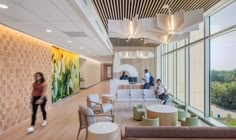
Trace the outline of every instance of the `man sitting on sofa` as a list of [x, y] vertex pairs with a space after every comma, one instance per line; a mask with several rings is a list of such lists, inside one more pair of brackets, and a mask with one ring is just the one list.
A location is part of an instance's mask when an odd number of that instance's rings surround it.
[[160, 79], [157, 79], [156, 84], [157, 82], [157, 86], [155, 90], [156, 97], [157, 95], [160, 100], [161, 98], [161, 104], [166, 104], [168, 97], [167, 93], [166, 95], [167, 91], [165, 87], [162, 83]]

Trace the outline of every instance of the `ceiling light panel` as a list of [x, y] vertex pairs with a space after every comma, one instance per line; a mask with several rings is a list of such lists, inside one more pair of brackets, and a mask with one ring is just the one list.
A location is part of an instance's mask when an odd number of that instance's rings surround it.
[[0, 8], [4, 9], [8, 9], [8, 6], [3, 4], [0, 4]]
[[177, 12], [181, 10], [189, 11], [203, 8], [205, 12], [217, 3], [221, 1], [219, 0], [168, 0], [132, 0], [132, 2], [128, 2], [128, 0], [116, 0], [116, 2], [113, 1], [115, 0], [92, 0], [101, 18], [104, 25], [108, 32], [108, 19], [111, 20], [122, 20], [125, 18], [131, 19], [138, 15], [138, 19], [147, 18], [151, 18], [156, 16], [156, 14], [168, 14], [168, 10], [167, 9], [163, 9], [163, 5], [165, 4], [169, 4], [170, 5], [165, 5], [164, 8], [171, 8], [172, 12], [172, 14]]

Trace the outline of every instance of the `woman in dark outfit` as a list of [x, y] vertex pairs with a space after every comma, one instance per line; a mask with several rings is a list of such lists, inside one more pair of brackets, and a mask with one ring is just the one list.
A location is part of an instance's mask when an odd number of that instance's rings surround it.
[[128, 80], [128, 76], [124, 73], [126, 72], [123, 72], [121, 78], [120, 76], [120, 80]]
[[35, 81], [33, 84], [33, 87], [31, 103], [32, 103], [32, 113], [31, 128], [30, 126], [27, 130], [28, 133], [30, 133], [34, 132], [34, 129], [36, 118], [38, 106], [40, 105], [43, 116], [43, 121], [42, 126], [46, 126], [47, 123], [46, 118], [47, 114], [45, 108], [47, 100], [46, 95], [46, 87], [47, 87], [43, 73], [39, 72], [38, 72], [34, 75]]

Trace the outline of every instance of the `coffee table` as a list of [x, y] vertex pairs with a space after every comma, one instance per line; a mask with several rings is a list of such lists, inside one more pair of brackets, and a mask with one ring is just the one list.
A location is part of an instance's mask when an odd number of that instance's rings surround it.
[[160, 126], [176, 126], [177, 124], [177, 119], [178, 115], [177, 112], [178, 114], [177, 108], [173, 107], [174, 106], [164, 105], [151, 105], [146, 107], [147, 113], [147, 118], [153, 119], [158, 117], [160, 122]]
[[98, 122], [93, 124], [88, 127], [88, 140], [117, 140], [118, 138], [118, 125], [114, 123], [110, 122]]

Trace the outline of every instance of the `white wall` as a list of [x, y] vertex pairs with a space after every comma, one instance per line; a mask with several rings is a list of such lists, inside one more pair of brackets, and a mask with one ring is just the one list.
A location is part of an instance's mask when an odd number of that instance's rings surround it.
[[[115, 64], [118, 62], [113, 60], [113, 65], [114, 71], [116, 70], [114, 66], [127, 64], [132, 66], [137, 70], [138, 74], [138, 79], [139, 82], [143, 82], [142, 79], [144, 76], [144, 69], [146, 69], [146, 67], [149, 71], [154, 77], [156, 80], [157, 62], [157, 57], [156, 53], [157, 53], [156, 47], [142, 47], [138, 46], [134, 47], [120, 46], [115, 46], [113, 50], [114, 52], [129, 51], [148, 51], [154, 53], [154, 58], [144, 59], [120, 59], [120, 60], [119, 64]], [[118, 74], [116, 73], [115, 72], [113, 77], [120, 77], [121, 73]]]
[[83, 81], [81, 81], [81, 86], [79, 87], [83, 88], [87, 88], [96, 84], [101, 81], [101, 64], [98, 62], [88, 59], [80, 58], [80, 77], [85, 80]]

